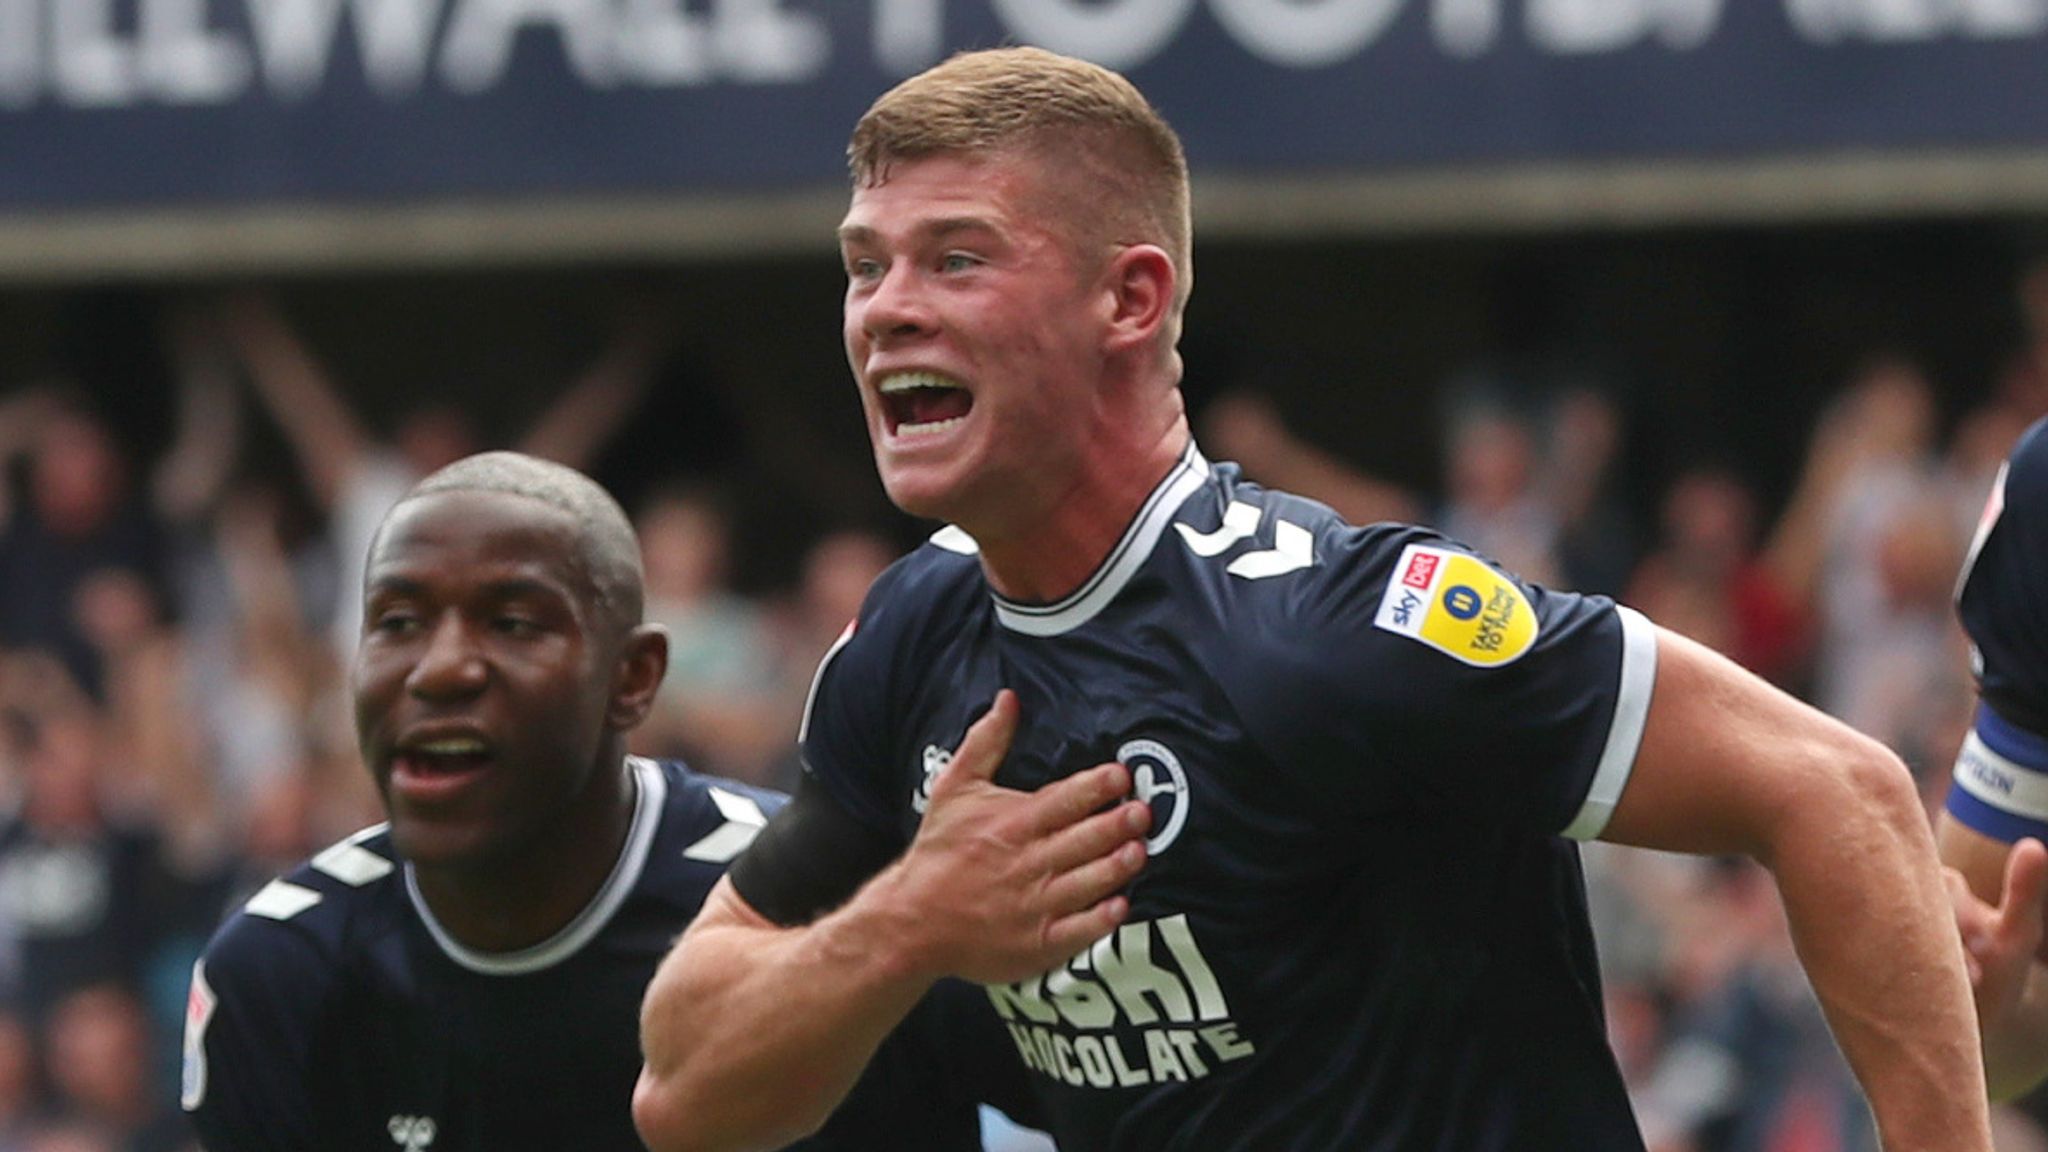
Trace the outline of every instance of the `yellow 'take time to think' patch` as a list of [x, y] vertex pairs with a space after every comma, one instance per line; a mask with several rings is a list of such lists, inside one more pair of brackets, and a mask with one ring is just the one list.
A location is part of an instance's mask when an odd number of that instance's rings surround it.
[[1379, 628], [1415, 639], [1475, 667], [1499, 667], [1515, 661], [1531, 648], [1539, 632], [1534, 610], [1517, 584], [1482, 560], [1459, 551], [1417, 544], [1406, 547], [1383, 596], [1374, 624]]

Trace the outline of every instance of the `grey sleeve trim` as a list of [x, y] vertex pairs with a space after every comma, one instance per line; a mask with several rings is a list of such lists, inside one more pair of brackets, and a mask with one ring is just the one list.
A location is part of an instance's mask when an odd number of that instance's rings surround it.
[[1605, 828], [1633, 770], [1654, 689], [1657, 656], [1655, 628], [1648, 619], [1633, 609], [1617, 605], [1616, 610], [1623, 628], [1622, 657], [1614, 715], [1603, 751], [1581, 809], [1562, 833], [1565, 837], [1581, 841], [1597, 838]]

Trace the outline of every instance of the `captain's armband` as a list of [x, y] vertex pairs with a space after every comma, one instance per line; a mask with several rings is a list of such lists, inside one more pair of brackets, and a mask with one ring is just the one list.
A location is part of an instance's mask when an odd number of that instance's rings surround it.
[[1961, 824], [1985, 836], [2010, 844], [2029, 837], [2048, 842], [2048, 739], [2010, 723], [1987, 707], [1981, 707], [1955, 763], [1953, 781], [1946, 803], [1947, 812]]

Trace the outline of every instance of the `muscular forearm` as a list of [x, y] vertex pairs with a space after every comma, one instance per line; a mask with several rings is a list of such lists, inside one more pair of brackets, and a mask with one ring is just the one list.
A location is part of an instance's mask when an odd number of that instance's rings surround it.
[[671, 1152], [778, 1148], [816, 1129], [854, 1084], [873, 1052], [937, 978], [906, 964], [884, 897], [865, 890], [844, 908], [808, 926], [777, 927], [751, 912], [723, 881], [702, 916], [684, 936], [651, 982], [641, 1016], [645, 1065], [633, 1103], [636, 1125], [654, 1152]]
[[1839, 1043], [1868, 1094], [1886, 1150], [1989, 1149], [1988, 1119], [1977, 1032], [1963, 956], [1925, 819], [1903, 768], [1888, 756], [1868, 748], [1847, 772], [1814, 774], [1818, 780], [1774, 828], [1763, 857], [1777, 877], [1797, 947]]
[[1654, 693], [1633, 772], [1603, 835], [1616, 841], [1666, 849], [1751, 855], [1773, 871], [1802, 961], [1842, 1049], [1866, 1091], [1889, 1152], [1989, 1149], [1988, 1106], [1965, 956], [1923, 809], [1904, 765], [1881, 745], [1754, 677], [1694, 641], [1659, 630]]

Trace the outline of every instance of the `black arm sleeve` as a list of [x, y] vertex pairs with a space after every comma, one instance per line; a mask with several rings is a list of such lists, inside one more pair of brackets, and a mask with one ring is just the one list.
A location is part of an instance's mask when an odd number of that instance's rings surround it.
[[900, 845], [884, 833], [856, 819], [822, 786], [807, 773], [800, 781], [790, 802], [778, 811], [727, 873], [732, 883], [748, 904], [772, 921], [786, 926], [806, 923], [844, 903], [869, 878], [899, 855]]

